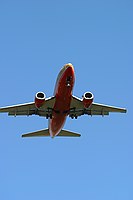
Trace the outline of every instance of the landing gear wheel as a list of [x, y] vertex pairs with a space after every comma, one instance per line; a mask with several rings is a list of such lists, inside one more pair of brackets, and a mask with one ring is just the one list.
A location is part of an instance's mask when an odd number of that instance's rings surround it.
[[52, 114], [51, 113], [49, 117], [50, 117], [51, 120], [52, 118]]

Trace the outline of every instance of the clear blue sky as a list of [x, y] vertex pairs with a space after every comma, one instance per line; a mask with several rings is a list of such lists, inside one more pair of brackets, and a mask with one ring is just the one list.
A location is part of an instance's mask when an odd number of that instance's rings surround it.
[[22, 139], [21, 134], [45, 128], [47, 128], [47, 120], [36, 116], [28, 117], [8, 117], [7, 114], [0, 114], [0, 200], [42, 200], [47, 199], [68, 200], [129, 200], [133, 199], [133, 88], [133, 21], [133, 2], [130, 0], [96, 0], [92, 1], [88, 0], [69, 0], [65, 1], [57, 0], [15, 0], [0, 0], [0, 106], [3, 106], [34, 101], [35, 92], [44, 91], [47, 97], [53, 95], [54, 86], [59, 70], [65, 63], [70, 62], [75, 66], [76, 80], [74, 91], [74, 95], [81, 97], [84, 92], [91, 91], [95, 97], [95, 102], [124, 107], [128, 109], [128, 114], [112, 114], [108, 117], [94, 117], [84, 116], [76, 120], [67, 119], [65, 129], [81, 133], [82, 137], [78, 138], [32, 138]]

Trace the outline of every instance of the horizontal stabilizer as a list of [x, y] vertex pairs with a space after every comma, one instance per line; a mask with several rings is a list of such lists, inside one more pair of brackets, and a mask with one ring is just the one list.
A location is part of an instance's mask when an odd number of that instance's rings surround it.
[[[22, 137], [43, 137], [50, 136], [49, 129], [45, 129], [43, 130], [42, 130], [30, 133], [24, 134], [23, 133]], [[72, 132], [65, 130], [61, 130], [61, 131], [57, 136], [72, 137], [80, 137], [81, 135], [77, 133]]]
[[23, 133], [22, 137], [38, 137], [45, 136], [43, 137], [47, 136], [50, 136], [49, 131], [49, 129], [45, 129], [43, 130], [42, 130], [30, 133], [24, 134]]
[[61, 132], [56, 136], [60, 136], [73, 137], [80, 137], [81, 135], [77, 133], [72, 132], [65, 130], [61, 130]]

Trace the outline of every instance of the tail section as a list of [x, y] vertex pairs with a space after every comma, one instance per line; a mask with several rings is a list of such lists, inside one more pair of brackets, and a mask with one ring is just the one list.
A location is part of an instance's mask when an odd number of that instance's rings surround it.
[[50, 136], [49, 131], [49, 129], [45, 129], [43, 130], [42, 130], [30, 133], [24, 134], [23, 133], [22, 137], [38, 137], [45, 136], [43, 137]]
[[[45, 129], [43, 130], [42, 130], [30, 133], [24, 134], [23, 133], [22, 137], [43, 137], [50, 136], [49, 129]], [[81, 135], [77, 133], [72, 132], [65, 130], [61, 130], [61, 132], [55, 137], [59, 136], [63, 137], [61, 136], [68, 137], [80, 137]]]
[[65, 130], [61, 130], [61, 132], [56, 136], [60, 136], [71, 137], [80, 137], [81, 135], [77, 133], [72, 132]]

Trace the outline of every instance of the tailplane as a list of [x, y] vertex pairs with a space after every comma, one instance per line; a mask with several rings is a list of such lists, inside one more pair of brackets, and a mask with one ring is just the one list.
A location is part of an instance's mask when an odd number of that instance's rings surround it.
[[65, 130], [61, 130], [61, 132], [56, 136], [60, 136], [71, 137], [80, 137], [81, 135], [77, 133], [72, 132]]
[[[49, 129], [45, 129], [43, 130], [42, 130], [30, 133], [24, 134], [23, 133], [22, 137], [43, 137], [50, 136]], [[61, 136], [68, 137], [80, 137], [81, 135], [77, 133], [72, 132], [65, 130], [61, 130], [59, 134], [56, 136], [60, 136], [63, 137]]]
[[45, 136], [43, 137], [50, 136], [49, 131], [49, 129], [45, 129], [43, 130], [42, 130], [30, 133], [24, 134], [23, 133], [22, 137], [38, 137]]

